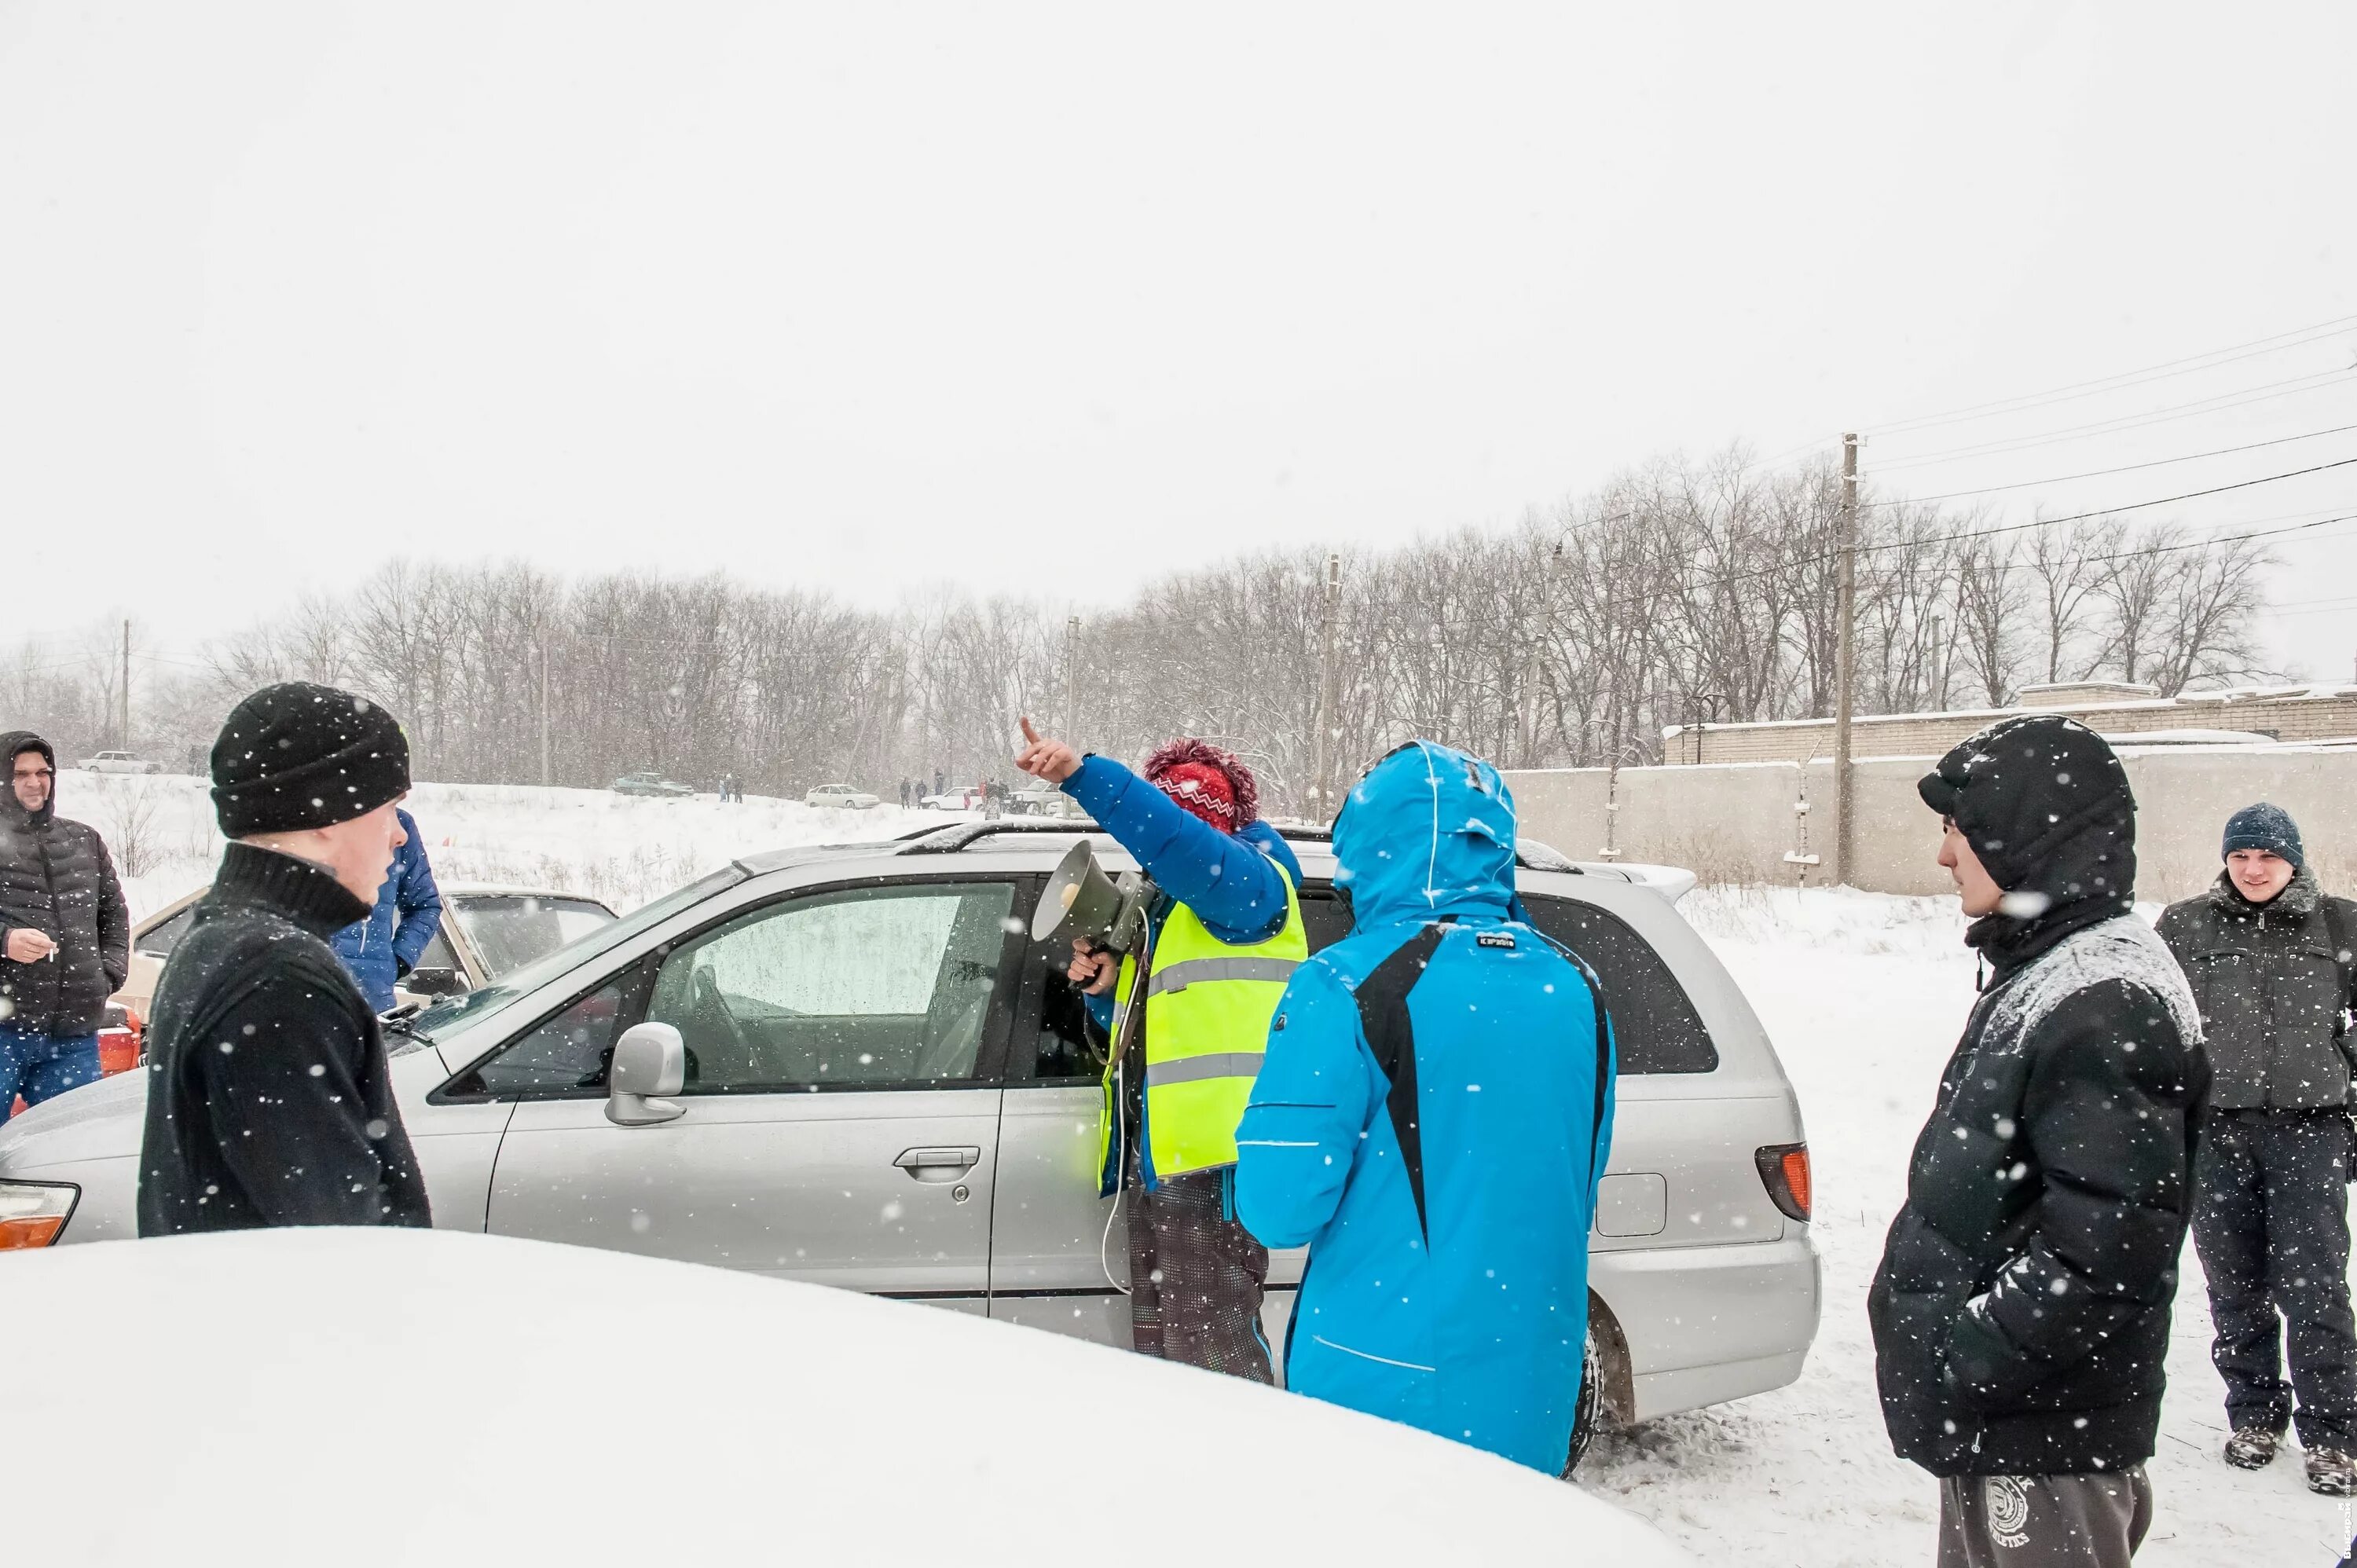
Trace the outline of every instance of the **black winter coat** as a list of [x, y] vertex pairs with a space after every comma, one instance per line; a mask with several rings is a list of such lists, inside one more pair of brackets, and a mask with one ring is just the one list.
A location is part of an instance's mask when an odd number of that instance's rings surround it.
[[1882, 1402], [1895, 1451], [1937, 1475], [2115, 1473], [2151, 1456], [2157, 1434], [2179, 1254], [2190, 1217], [2192, 1129], [2206, 1076], [2192, 1002], [2165, 947], [2131, 914], [2081, 929], [1998, 982], [1981, 998], [1943, 1077], [1935, 1110], [1914, 1147], [1906, 1203], [1892, 1226], [1869, 1301]]
[[148, 1037], [151, 1077], [141, 1155], [137, 1216], [141, 1236], [292, 1225], [430, 1225], [428, 1199], [394, 1100], [377, 1020], [327, 941], [334, 931], [368, 914], [370, 907], [307, 861], [235, 843], [157, 982]]
[[[121, 886], [100, 833], [83, 823], [56, 818], [54, 781], [50, 800], [38, 811], [27, 812], [5, 784], [0, 784], [0, 1022], [27, 1032], [62, 1037], [88, 1035], [100, 1027], [108, 998], [127, 976], [130, 920]], [[5, 957], [5, 933], [22, 927], [41, 930], [59, 943], [55, 956], [27, 965]], [[0, 756], [11, 761], [25, 750], [38, 750], [55, 767], [54, 754], [47, 744], [27, 731], [0, 734]]]
[[2350, 1101], [2351, 1074], [2342, 1032], [2352, 971], [2341, 944], [2357, 940], [2357, 903], [2325, 897], [2306, 868], [2266, 905], [2252, 905], [2223, 873], [2208, 893], [2170, 906], [2158, 930], [2183, 967], [2201, 1013], [2205, 1047], [2213, 1076], [2208, 1104], [2214, 1110], [2340, 1108]]
[[2175, 960], [2128, 902], [2135, 879], [2133, 798], [2115, 755], [2084, 726], [2046, 716], [2005, 722], [1952, 751], [1918, 791], [1957, 822], [2007, 897], [1967, 934], [1994, 970], [1943, 1075], [1934, 1108], [1913, 1149], [1906, 1201], [1892, 1225], [1868, 1304], [1885, 1421], [1896, 1453], [1939, 1476], [2117, 1473], [2151, 1456], [2157, 1436], [2179, 1257], [2191, 1212], [2193, 1130], [2208, 1076], [2196, 1007]]

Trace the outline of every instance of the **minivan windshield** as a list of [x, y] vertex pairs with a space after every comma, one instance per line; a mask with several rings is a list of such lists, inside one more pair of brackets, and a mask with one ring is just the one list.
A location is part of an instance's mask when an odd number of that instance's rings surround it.
[[407, 1021], [410, 1034], [435, 1040], [458, 1026], [473, 1023], [499, 1012], [547, 980], [565, 972], [742, 880], [748, 875], [734, 863], [613, 921], [603, 924], [539, 959], [480, 988], [438, 1001]]

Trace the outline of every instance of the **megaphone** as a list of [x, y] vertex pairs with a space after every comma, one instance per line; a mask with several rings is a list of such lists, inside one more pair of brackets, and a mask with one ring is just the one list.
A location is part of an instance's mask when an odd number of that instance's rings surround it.
[[1125, 872], [1118, 879], [1109, 877], [1098, 864], [1087, 839], [1077, 842], [1060, 861], [1043, 891], [1032, 922], [1032, 938], [1035, 943], [1084, 941], [1092, 946], [1126, 953], [1143, 938], [1146, 912], [1156, 896], [1154, 885], [1138, 871]]

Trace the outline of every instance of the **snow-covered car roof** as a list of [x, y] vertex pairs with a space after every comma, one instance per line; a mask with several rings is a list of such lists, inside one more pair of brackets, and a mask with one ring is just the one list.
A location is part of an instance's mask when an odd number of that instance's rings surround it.
[[[13, 1510], [7, 1544], [21, 1562], [145, 1567], [210, 1541], [241, 1563], [436, 1564], [856, 1563], [1097, 1564], [1135, 1537], [1145, 1497], [1114, 1455], [1150, 1434], [1152, 1494], [1195, 1500], [1202, 1541], [1247, 1544], [1253, 1561], [1380, 1564], [1606, 1563], [1633, 1568], [1693, 1562], [1641, 1521], [1575, 1487], [1468, 1446], [1307, 1398], [1006, 1323], [758, 1275], [614, 1252], [445, 1230], [309, 1229], [188, 1236], [14, 1254], [5, 1264], [10, 1307], [26, 1323], [68, 1323], [102, 1355], [21, 1357], [10, 1374], [9, 1427], [66, 1460], [43, 1467], [39, 1507]], [[356, 1486], [355, 1455], [393, 1455], [392, 1468]], [[121, 1449], [136, 1434], [134, 1470], [87, 1460]], [[156, 1332], [156, 1303], [169, 1302], [170, 1333]]]

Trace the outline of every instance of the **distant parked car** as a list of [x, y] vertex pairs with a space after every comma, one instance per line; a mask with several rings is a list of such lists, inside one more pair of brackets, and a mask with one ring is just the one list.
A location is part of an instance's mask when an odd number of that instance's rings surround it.
[[1045, 815], [1061, 815], [1068, 797], [1056, 786], [1040, 784], [1015, 789], [1006, 798], [1007, 810], [1013, 814]]
[[128, 751], [108, 750], [80, 761], [77, 765], [81, 769], [100, 773], [152, 775], [163, 772], [163, 765], [158, 762], [139, 759]]
[[979, 810], [983, 802], [983, 792], [977, 788], [967, 787], [923, 796], [919, 803], [928, 809], [950, 811]]
[[879, 798], [874, 794], [859, 790], [846, 783], [821, 784], [806, 792], [805, 802], [807, 806], [859, 810], [872, 809], [879, 804]]
[[650, 770], [632, 773], [615, 779], [609, 787], [614, 792], [628, 796], [674, 798], [691, 797], [695, 793], [692, 787]]
[[[544, 888], [443, 881], [444, 917], [440, 929], [412, 970], [396, 986], [396, 1003], [423, 1002], [479, 989], [615, 919], [614, 912], [597, 898]], [[163, 964], [189, 927], [195, 904], [210, 888], [198, 888], [134, 926], [129, 975], [111, 1002], [144, 1020]], [[113, 1058], [102, 1063], [114, 1070]]]

